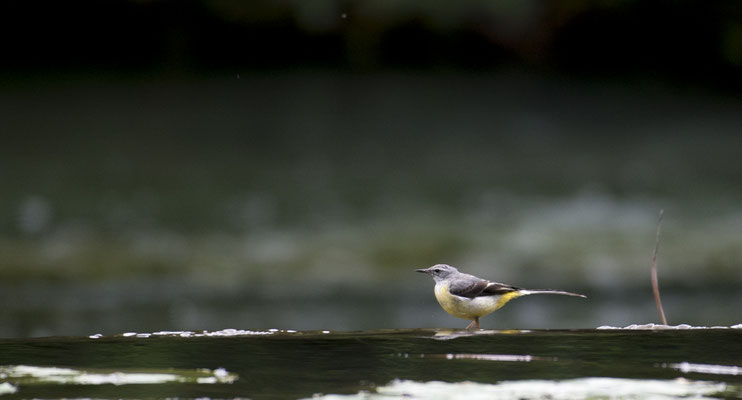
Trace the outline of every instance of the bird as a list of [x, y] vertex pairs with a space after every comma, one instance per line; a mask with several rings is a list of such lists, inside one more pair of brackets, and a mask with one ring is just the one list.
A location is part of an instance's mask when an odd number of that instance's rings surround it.
[[558, 290], [544, 289], [525, 289], [484, 279], [468, 274], [460, 272], [455, 267], [445, 264], [437, 264], [428, 268], [415, 270], [419, 272], [429, 274], [435, 281], [434, 293], [437, 300], [443, 309], [453, 316], [473, 321], [466, 328], [467, 330], [480, 329], [480, 318], [502, 308], [508, 301], [521, 296], [535, 294], [556, 294], [586, 298], [585, 295]]

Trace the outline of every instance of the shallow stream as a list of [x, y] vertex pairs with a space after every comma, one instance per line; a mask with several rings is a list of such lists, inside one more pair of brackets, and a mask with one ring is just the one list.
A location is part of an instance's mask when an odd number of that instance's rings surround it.
[[225, 398], [275, 399], [322, 398], [468, 398], [572, 399], [576, 398], [661, 399], [684, 398], [739, 398], [742, 394], [742, 331], [740, 327], [708, 329], [658, 329], [648, 325], [637, 329], [552, 330], [518, 331], [483, 331], [476, 332], [415, 329], [346, 332], [273, 330], [255, 331], [228, 329], [222, 331], [130, 333], [107, 336], [0, 339], [0, 395], [2, 399], [33, 398]]

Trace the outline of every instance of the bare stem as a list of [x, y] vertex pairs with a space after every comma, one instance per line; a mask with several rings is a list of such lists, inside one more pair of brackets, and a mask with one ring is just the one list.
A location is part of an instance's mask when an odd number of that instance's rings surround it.
[[662, 222], [664, 211], [665, 210], [661, 209], [659, 214], [659, 218], [657, 222], [656, 241], [654, 249], [652, 258], [651, 277], [652, 285], [655, 301], [657, 307], [659, 312], [662, 324], [666, 325], [667, 323], [663, 309], [660, 297], [658, 282], [657, 271], [657, 256], [659, 247], [660, 239], [661, 224]]

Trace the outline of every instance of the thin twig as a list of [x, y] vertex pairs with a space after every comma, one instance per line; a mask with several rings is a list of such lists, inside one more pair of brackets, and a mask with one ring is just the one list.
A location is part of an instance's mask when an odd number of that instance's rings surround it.
[[656, 241], [652, 258], [651, 278], [653, 291], [656, 305], [658, 309], [660, 316], [662, 324], [667, 325], [667, 323], [661, 302], [658, 284], [657, 269], [657, 255], [659, 247], [660, 239], [660, 230], [664, 212], [662, 208], [659, 214], [659, 218], [657, 222]]

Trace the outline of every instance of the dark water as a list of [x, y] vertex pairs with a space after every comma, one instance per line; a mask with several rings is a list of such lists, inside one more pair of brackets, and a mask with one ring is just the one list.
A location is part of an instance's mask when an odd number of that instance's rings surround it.
[[[718, 386], [703, 395], [710, 398], [734, 398], [742, 395], [742, 329], [705, 329], [701, 330], [680, 330], [484, 331], [474, 334], [458, 331], [424, 330], [364, 331], [360, 332], [222, 331], [213, 336], [195, 333], [90, 337], [58, 337], [27, 339], [4, 339], [0, 343], [0, 384], [11, 383], [16, 393], [0, 394], [3, 399], [79, 397], [112, 398], [196, 397], [269, 399], [311, 397], [316, 394], [352, 394], [380, 391], [391, 382], [471, 382], [494, 385], [510, 382], [528, 382], [530, 390], [545, 382], [559, 383], [562, 394], [566, 388], [611, 382], [634, 392], [633, 398], [681, 398], [689, 393], [657, 397], [641, 388], [643, 383], [668, 384], [686, 388], [698, 383]], [[93, 384], [52, 383], [39, 379], [13, 377], [9, 369], [19, 365], [42, 367], [62, 367], [119, 377], [166, 373], [188, 375], [206, 368], [236, 375], [231, 383], [189, 381], [145, 384], [141, 381]], [[522, 398], [534, 398], [531, 392], [516, 394]], [[611, 380], [586, 380], [582, 378], [615, 378]], [[455, 390], [449, 397], [456, 398]]]

